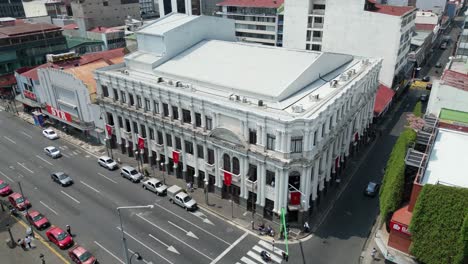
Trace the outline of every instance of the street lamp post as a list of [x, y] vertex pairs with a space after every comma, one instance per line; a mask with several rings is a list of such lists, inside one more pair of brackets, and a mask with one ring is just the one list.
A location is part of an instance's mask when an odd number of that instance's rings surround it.
[[120, 210], [125, 209], [140, 209], [147, 208], [151, 209], [155, 206], [153, 205], [146, 205], [142, 206], [127, 206], [117, 207], [117, 211], [119, 216], [120, 224], [120, 228], [122, 236], [122, 240], [124, 253], [125, 261], [126, 264], [131, 264], [131, 258], [129, 258], [128, 251], [128, 249], [125, 234], [123, 227], [122, 217], [120, 211]]
[[131, 255], [130, 260], [130, 264], [131, 264], [132, 259], [135, 255], [137, 260], [142, 260], [143, 259], [139, 253], [137, 252], [135, 252]]
[[165, 173], [164, 162], [161, 162], [160, 164], [161, 166], [163, 178], [163, 184], [166, 184], [165, 179]]
[[106, 138], [104, 139], [107, 153], [107, 154], [110, 158], [109, 146], [108, 142], [109, 144], [109, 138]]

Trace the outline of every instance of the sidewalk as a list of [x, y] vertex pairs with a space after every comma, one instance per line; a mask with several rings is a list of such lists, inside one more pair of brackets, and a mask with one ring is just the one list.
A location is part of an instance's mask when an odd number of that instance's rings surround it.
[[[10, 227], [11, 233], [15, 241], [20, 238], [24, 240], [28, 226], [24, 223], [13, 217], [9, 214], [8, 210], [4, 212], [0, 210], [0, 257], [1, 263], [39, 263], [56, 264], [71, 263], [60, 254], [60, 257], [52, 252], [48, 242], [47, 242], [35, 231], [35, 238], [32, 242], [32, 248], [24, 250], [15, 244], [14, 248], [10, 248], [6, 241], [11, 238], [8, 231], [8, 227]], [[40, 254], [44, 254], [44, 262], [41, 262]], [[56, 250], [52, 248], [52, 250]]]

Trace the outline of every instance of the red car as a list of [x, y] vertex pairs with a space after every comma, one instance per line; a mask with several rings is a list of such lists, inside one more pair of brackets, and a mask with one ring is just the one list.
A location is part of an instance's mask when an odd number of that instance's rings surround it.
[[39, 230], [42, 230], [50, 226], [49, 220], [43, 215], [39, 212], [35, 210], [29, 210], [27, 214], [26, 213], [26, 218], [30, 224], [31, 223], [36, 228]]
[[8, 199], [12, 206], [21, 211], [22, 211], [31, 206], [30, 202], [21, 195], [22, 194], [17, 193], [13, 192], [15, 193], [10, 194], [8, 198]]
[[73, 262], [79, 264], [93, 264], [97, 263], [97, 260], [96, 259], [91, 253], [81, 246], [77, 246], [68, 251], [68, 253]]
[[71, 236], [65, 231], [58, 227], [55, 227], [55, 226], [46, 231], [46, 235], [49, 240], [55, 244], [61, 249], [64, 249], [69, 247], [73, 245], [73, 240]]
[[10, 195], [8, 194], [12, 193], [12, 191], [9, 185], [5, 182], [1, 180], [0, 181], [0, 194], [1, 196], [5, 196]]

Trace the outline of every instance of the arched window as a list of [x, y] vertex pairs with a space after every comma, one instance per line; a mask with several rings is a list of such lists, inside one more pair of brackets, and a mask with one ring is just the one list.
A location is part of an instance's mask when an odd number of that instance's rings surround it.
[[226, 154], [224, 154], [223, 157], [223, 168], [225, 171], [229, 171], [230, 173], [231, 169], [230, 156]]
[[234, 157], [232, 160], [233, 170], [232, 169], [233, 174], [234, 174], [238, 175], [240, 172], [240, 167], [238, 158]]

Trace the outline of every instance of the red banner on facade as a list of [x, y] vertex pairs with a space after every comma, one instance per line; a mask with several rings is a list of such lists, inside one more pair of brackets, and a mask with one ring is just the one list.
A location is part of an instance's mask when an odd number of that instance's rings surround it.
[[106, 124], [106, 130], [109, 138], [110, 136], [111, 138], [113, 131], [112, 130], [112, 126], [108, 124]]
[[298, 205], [300, 204], [301, 194], [300, 192], [296, 191], [291, 191], [290, 194], [290, 204], [293, 205]]
[[62, 111], [51, 106], [47, 104], [47, 112], [54, 116], [58, 117], [60, 119], [70, 122], [72, 121], [72, 118], [70, 114], [64, 111]]
[[138, 137], [138, 149], [140, 149], [140, 150], [144, 149], [145, 145], [145, 139], [141, 137]]
[[232, 182], [232, 174], [230, 172], [224, 171], [224, 183], [226, 186], [230, 186]]
[[30, 99], [36, 101], [37, 99], [36, 95], [32, 92], [27, 90], [23, 90], [23, 93], [25, 97]]
[[359, 139], [359, 132], [356, 132], [354, 135], [354, 141], [358, 141]]
[[173, 151], [172, 154], [172, 156], [174, 164], [178, 164], [179, 162], [179, 155], [180, 153], [176, 151]]
[[391, 220], [390, 225], [391, 229], [395, 230], [399, 232], [407, 235], [411, 235], [408, 229], [408, 226], [392, 221]]
[[340, 156], [337, 156], [335, 160], [335, 169], [337, 170], [338, 169], [340, 165], [339, 166], [340, 162]]

